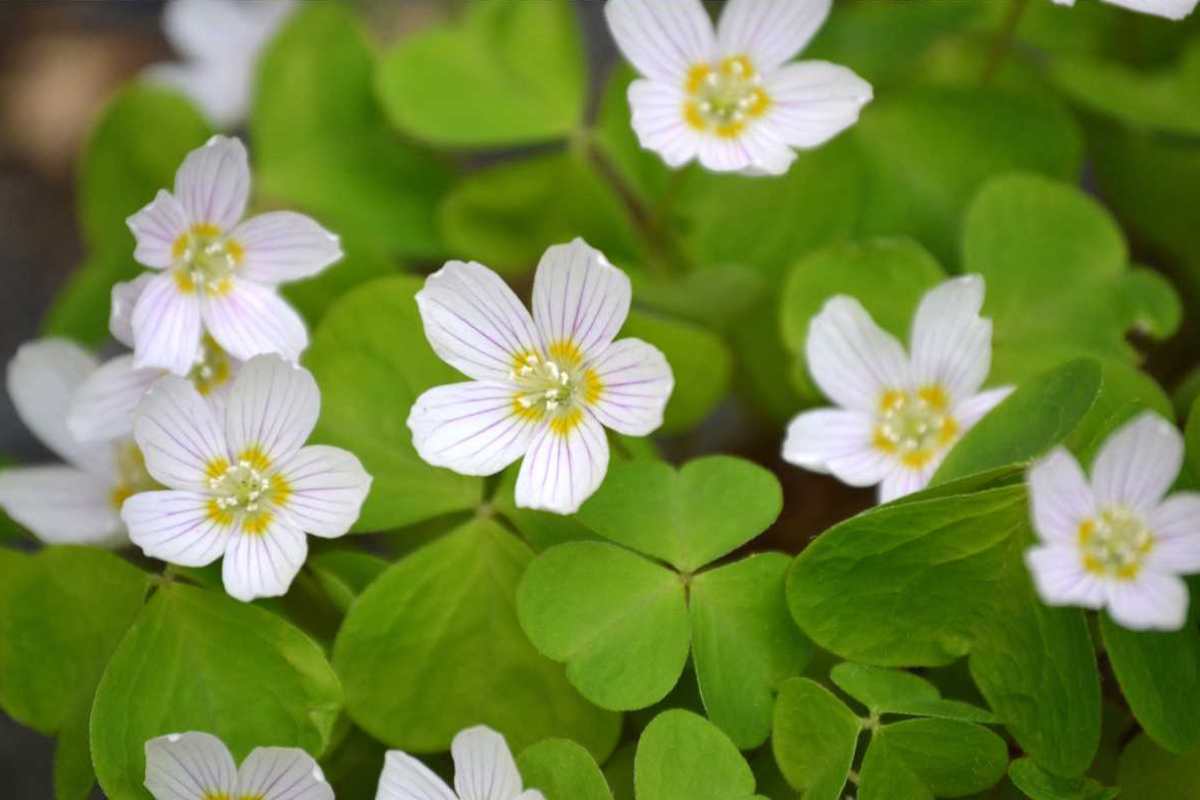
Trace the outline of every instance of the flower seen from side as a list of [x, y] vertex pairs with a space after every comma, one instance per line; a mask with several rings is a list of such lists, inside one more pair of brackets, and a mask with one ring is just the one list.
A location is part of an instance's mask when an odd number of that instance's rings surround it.
[[392, 750], [387, 753], [376, 796], [377, 800], [544, 800], [542, 793], [536, 790], [523, 790], [522, 780], [510, 750], [503, 736], [483, 725], [460, 731], [454, 738], [451, 748], [455, 769], [453, 790], [439, 777], [417, 759], [401, 751]]
[[218, 738], [208, 733], [188, 732], [157, 737], [144, 744], [146, 765], [145, 786], [155, 800], [333, 800], [334, 793], [316, 762], [300, 748], [258, 747], [238, 767], [226, 745]]

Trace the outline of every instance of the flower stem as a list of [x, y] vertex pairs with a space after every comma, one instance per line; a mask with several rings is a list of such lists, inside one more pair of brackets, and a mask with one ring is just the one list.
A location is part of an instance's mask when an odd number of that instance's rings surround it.
[[981, 77], [981, 82], [985, 85], [989, 84], [1012, 49], [1015, 38], [1017, 28], [1023, 15], [1029, 4], [1029, 0], [1012, 0], [1007, 12], [996, 35]]

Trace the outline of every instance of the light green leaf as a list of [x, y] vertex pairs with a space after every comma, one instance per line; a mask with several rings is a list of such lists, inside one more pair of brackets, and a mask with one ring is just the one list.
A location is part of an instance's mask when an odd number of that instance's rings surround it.
[[515, 503], [515, 487], [520, 467], [519, 462], [504, 471], [490, 502], [509, 524], [513, 526], [535, 552], [540, 552], [556, 545], [572, 541], [595, 540], [596, 536], [577, 519], [576, 515], [565, 515], [519, 507]]
[[1083, 464], [1087, 464], [1112, 432], [1122, 424], [1144, 410], [1154, 410], [1169, 418], [1172, 413], [1171, 402], [1162, 389], [1151, 377], [1131, 365], [1112, 360], [1101, 361], [1102, 377], [1100, 390], [1092, 407], [1064, 443]]
[[1169, 798], [1183, 798], [1200, 797], [1200, 747], [1181, 755], [1175, 755], [1160, 748], [1146, 734], [1140, 734], [1129, 743], [1120, 756], [1117, 782], [1121, 790], [1120, 798], [1131, 800], [1165, 800]]
[[384, 559], [364, 552], [353, 550], [332, 550], [310, 556], [306, 564], [337, 609], [343, 613], [347, 612], [354, 599], [389, 565]]
[[455, 147], [498, 147], [546, 141], [566, 136], [581, 122], [584, 108], [586, 71], [579, 28], [573, 5], [565, 0], [547, 0], [531, 3], [514, 0], [472, 0], [458, 24], [435, 26], [402, 40], [385, 58], [378, 75], [378, 93], [393, 124], [407, 133], [439, 145]]
[[953, 448], [930, 482], [936, 485], [1001, 466], [1028, 463], [1062, 441], [1075, 430], [1094, 405], [1101, 390], [1102, 372], [1098, 362], [1084, 359], [1069, 362], [1022, 385], [966, 434]]
[[690, 461], [678, 470], [663, 462], [642, 460], [611, 464], [604, 484], [581, 508], [577, 517], [589, 528], [608, 539], [664, 561], [684, 572], [693, 572], [727, 554], [754, 538], [775, 521], [782, 507], [782, 491], [773, 473], [751, 462], [728, 456], [710, 456]]
[[994, 785], [1004, 776], [1008, 762], [1006, 745], [1003, 739], [985, 728], [971, 723], [942, 719], [914, 719], [883, 726], [874, 732], [862, 764], [858, 796], [863, 800], [933, 800], [937, 797], [960, 797], [982, 791]]
[[375, 481], [354, 530], [369, 531], [401, 527], [451, 512], [475, 508], [482, 498], [482, 480], [427, 465], [415, 452], [406, 422], [411, 406], [419, 394], [434, 386], [462, 381], [464, 377], [442, 362], [428, 345], [414, 298], [423, 283], [418, 277], [400, 276], [370, 282], [346, 294], [329, 311], [315, 333], [304, 360], [322, 390], [322, 414], [313, 439], [355, 452]]
[[1123, 302], [1125, 317], [1123, 323], [1126, 328], [1158, 340], [1168, 339], [1177, 332], [1182, 322], [1183, 310], [1180, 298], [1171, 282], [1161, 274], [1148, 268], [1139, 267], [1133, 269], [1124, 276], [1119, 287], [1119, 296]]
[[658, 715], [644, 730], [638, 744], [634, 771], [637, 800], [693, 800], [700, 797], [711, 797], [726, 800], [749, 800], [755, 796], [755, 778], [749, 766], [733, 743], [717, 728], [696, 714], [681, 710], [671, 710]]
[[1025, 757], [1014, 760], [1009, 766], [1009, 776], [1012, 782], [1027, 796], [1033, 800], [1114, 800], [1120, 793], [1119, 789], [1106, 787], [1091, 778], [1064, 778], [1044, 770], [1031, 758]]
[[59, 730], [55, 749], [53, 781], [56, 800], [87, 800], [92, 794], [96, 781], [91, 759], [89, 726], [92, 696], [77, 706]]
[[559, 666], [537, 654], [521, 631], [514, 608], [514, 592], [533, 555], [523, 543], [489, 519], [476, 519], [395, 563], [365, 590], [348, 613], [334, 647], [334, 662], [345, 681], [348, 713], [359, 726], [390, 746], [418, 753], [446, 751], [455, 733], [474, 724], [487, 724], [504, 734], [515, 751], [550, 736], [569, 737], [587, 747], [599, 760], [607, 756], [616, 744], [621, 717], [593, 708], [569, 685]]
[[91, 719], [92, 755], [100, 785], [110, 800], [131, 800], [151, 797], [142, 786], [145, 774], [144, 743], [153, 737], [183, 731], [207, 731], [221, 738], [239, 760], [261, 744], [299, 747], [318, 757], [329, 745], [342, 702], [341, 685], [318, 645], [277, 615], [220, 594], [179, 584], [162, 585], [140, 614], [110, 660], [97, 690]]
[[574, 542], [553, 547], [534, 560], [525, 573], [517, 593], [517, 608], [522, 628], [539, 651], [556, 661], [567, 662], [567, 677], [589, 700], [604, 708], [619, 710], [642, 708], [661, 700], [677, 683], [687, 660], [690, 636], [684, 584], [679, 575], [617, 546], [600, 542]]
[[667, 189], [680, 173], [667, 167], [658, 154], [641, 146], [631, 124], [631, 111], [628, 101], [628, 87], [638, 76], [631, 66], [621, 61], [613, 70], [605, 86], [591, 133], [591, 141], [616, 172], [644, 202], [662, 200]]
[[710, 327], [715, 330], [732, 333], [755, 305], [761, 302], [768, 282], [757, 272], [748, 268], [734, 265], [725, 265], [699, 268], [678, 277], [667, 278], [639, 273], [629, 275], [634, 285], [633, 294], [640, 305]]
[[830, 677], [837, 686], [877, 715], [890, 714], [931, 717], [977, 723], [995, 723], [995, 718], [990, 712], [967, 703], [943, 698], [935, 685], [916, 675], [901, 671], [850, 663], [840, 663], [832, 669]]
[[739, 749], [748, 750], [763, 744], [770, 732], [776, 693], [783, 680], [800, 674], [811, 657], [813, 648], [792, 622], [785, 602], [784, 579], [791, 558], [779, 553], [763, 553], [697, 575], [691, 583], [689, 601], [692, 635], [692, 654], [698, 684], [709, 719], [729, 736]]
[[862, 722], [846, 705], [831, 692], [819, 684], [806, 678], [795, 678], [782, 685], [775, 709], [772, 744], [776, 760], [788, 783], [803, 794], [805, 800], [840, 800], [855, 753]]
[[533, 745], [522, 752], [517, 761], [526, 789], [539, 789], [547, 800], [613, 800], [607, 783], [594, 758], [586, 749], [571, 741], [560, 739], [548, 739]]

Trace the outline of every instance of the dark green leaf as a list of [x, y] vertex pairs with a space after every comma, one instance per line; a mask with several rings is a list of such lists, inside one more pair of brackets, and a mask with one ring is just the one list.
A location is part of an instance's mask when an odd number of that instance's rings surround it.
[[933, 800], [937, 797], [961, 797], [990, 788], [1003, 777], [1008, 763], [1007, 746], [1003, 739], [983, 727], [965, 722], [941, 719], [917, 719], [903, 721], [884, 726], [874, 732], [861, 767], [858, 797], [862, 800]]
[[935, 685], [916, 675], [901, 671], [841, 662], [832, 669], [830, 677], [837, 686], [877, 715], [896, 714], [931, 717], [969, 722], [992, 723], [996, 721], [990, 712], [967, 703], [943, 698]]
[[1119, 789], [1106, 787], [1091, 778], [1063, 778], [1041, 768], [1033, 759], [1025, 757], [1013, 761], [1009, 767], [1009, 776], [1013, 783], [1027, 796], [1033, 800], [1114, 800], [1120, 793]]

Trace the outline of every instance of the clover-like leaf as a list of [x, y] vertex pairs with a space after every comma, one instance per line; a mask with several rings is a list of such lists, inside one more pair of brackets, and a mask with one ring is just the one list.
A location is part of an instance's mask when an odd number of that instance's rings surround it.
[[592, 755], [584, 748], [572, 741], [561, 739], [547, 739], [525, 749], [516, 760], [526, 788], [540, 790], [546, 800], [612, 800], [612, 794], [604, 776]]
[[777, 763], [788, 783], [795, 789], [804, 793], [805, 800], [840, 800], [855, 754], [862, 722], [841, 700], [826, 688], [808, 678], [795, 678], [784, 683], [781, 687], [774, 714], [772, 745]]
[[1121, 790], [1119, 797], [1134, 800], [1168, 798], [1188, 798], [1200, 796], [1200, 746], [1182, 755], [1173, 754], [1161, 748], [1145, 734], [1140, 734], [1133, 738], [1121, 753], [1118, 764], [1118, 778], [1116, 782]]
[[830, 677], [837, 686], [877, 715], [890, 714], [929, 717], [978, 723], [995, 723], [995, 718], [990, 712], [968, 703], [942, 698], [938, 688], [925, 679], [908, 672], [850, 663], [840, 663], [831, 670]]
[[726, 800], [752, 800], [755, 796], [756, 781], [751, 769], [734, 744], [717, 728], [701, 717], [690, 712], [676, 709], [659, 714], [644, 730], [637, 746], [634, 775], [637, 800], [693, 800], [700, 797], [711, 797]]
[[1055, 775], [1043, 769], [1031, 758], [1025, 757], [1014, 760], [1009, 766], [1009, 777], [1013, 784], [1032, 800], [1114, 800], [1120, 793], [1120, 789], [1107, 787], [1088, 777], [1066, 778]]
[[931, 800], [942, 797], [960, 797], [980, 792], [996, 784], [1004, 775], [1008, 764], [1007, 746], [1002, 738], [981, 726], [962, 721], [943, 719], [913, 719], [882, 726], [873, 732], [861, 766], [858, 796], [862, 800]]
[[566, 736], [586, 746], [597, 758], [605, 758], [616, 744], [621, 717], [590, 706], [568, 683], [561, 668], [535, 651], [518, 625], [513, 593], [533, 554], [526, 545], [495, 522], [480, 517], [394, 563], [366, 588], [350, 609], [334, 645], [334, 662], [346, 685], [347, 712], [357, 724], [383, 742], [410, 752], [427, 753], [447, 750], [456, 732], [475, 724], [486, 724], [503, 733], [516, 750], [550, 736]]
[[353, 550], [331, 550], [311, 556], [305, 565], [311, 571], [336, 608], [344, 614], [356, 598], [389, 565], [386, 561], [369, 553]]

